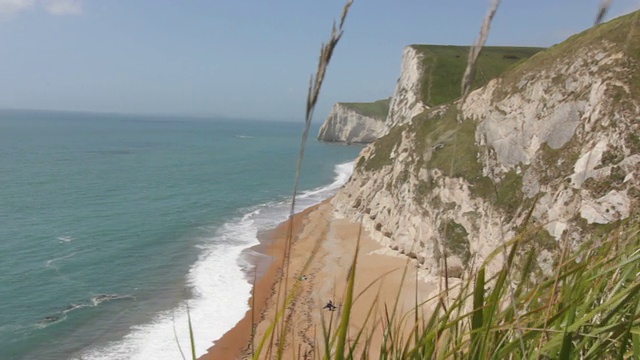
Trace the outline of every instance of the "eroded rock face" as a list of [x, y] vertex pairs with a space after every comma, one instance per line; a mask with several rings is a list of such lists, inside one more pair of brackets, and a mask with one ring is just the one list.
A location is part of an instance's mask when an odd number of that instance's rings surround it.
[[[552, 255], [561, 240], [577, 246], [594, 231], [593, 224], [609, 224], [626, 218], [637, 211], [640, 200], [640, 103], [635, 75], [640, 71], [638, 60], [624, 53], [619, 45], [604, 38], [587, 46], [572, 46], [568, 52], [543, 53], [470, 94], [464, 101], [429, 110], [407, 122], [417, 104], [411, 94], [418, 85], [409, 83], [418, 79], [406, 58], [411, 58], [411, 49], [405, 50], [404, 68], [409, 74], [403, 74], [392, 102], [387, 124], [392, 124], [387, 135], [363, 150], [350, 180], [332, 200], [338, 215], [360, 220], [379, 242], [405, 254], [411, 254], [435, 277], [443, 275], [443, 253], [455, 260], [447, 266], [453, 275], [459, 276], [459, 262], [465, 268], [479, 265], [506, 241], [514, 237], [525, 226], [539, 228], [542, 235], [537, 236], [538, 266], [544, 273], [552, 270]], [[495, 256], [488, 266], [489, 273], [500, 268], [502, 256]]]
[[422, 56], [414, 47], [408, 46], [404, 48], [401, 66], [401, 74], [390, 102], [389, 113], [386, 120], [387, 129], [410, 122], [413, 117], [428, 108], [421, 100], [421, 87], [420, 80], [422, 77]]
[[337, 102], [333, 107], [331, 112], [319, 131], [318, 140], [330, 142], [361, 143], [370, 143], [374, 141], [384, 134], [385, 130], [384, 118], [380, 117], [367, 116], [348, 106]]

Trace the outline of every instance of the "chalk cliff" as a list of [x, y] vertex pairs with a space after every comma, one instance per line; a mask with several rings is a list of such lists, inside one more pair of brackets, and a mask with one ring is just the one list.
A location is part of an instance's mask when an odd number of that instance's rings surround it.
[[424, 72], [423, 62], [424, 54], [420, 52], [413, 46], [407, 46], [403, 52], [401, 66], [401, 74], [389, 106], [389, 110], [386, 121], [387, 128], [391, 128], [395, 126], [407, 123], [416, 115], [425, 110], [427, 106], [422, 100], [422, 80]]
[[385, 120], [388, 109], [388, 99], [379, 101], [372, 103], [338, 103], [334, 105], [331, 112], [319, 130], [318, 140], [330, 142], [363, 143], [369, 143], [374, 141], [385, 133]]
[[[405, 48], [402, 55], [401, 74], [398, 80], [395, 91], [391, 99], [390, 106], [386, 122], [388, 129], [410, 122], [413, 117], [432, 107], [448, 103], [460, 97], [460, 84], [466, 65], [469, 47], [463, 46], [431, 45], [410, 45]], [[498, 76], [519, 60], [528, 58], [543, 49], [532, 47], [494, 47], [490, 46], [483, 49], [483, 56], [477, 61], [477, 71], [482, 75], [477, 77], [473, 84], [473, 89], [479, 88], [492, 79]]]
[[[350, 180], [332, 200], [338, 215], [360, 220], [377, 240], [395, 250], [413, 257], [435, 278], [445, 273], [451, 277], [460, 276], [465, 269], [480, 264], [505, 242], [525, 233], [533, 239], [526, 246], [536, 248], [538, 269], [542, 275], [552, 270], [552, 254], [562, 245], [576, 247], [636, 212], [640, 203], [640, 37], [628, 36], [630, 27], [636, 26], [629, 15], [587, 31], [515, 65], [485, 86], [474, 91], [465, 99], [426, 109], [419, 96], [421, 75], [416, 53], [408, 47], [403, 57], [402, 74], [387, 117], [388, 134], [362, 150]], [[488, 267], [489, 272], [502, 266], [498, 255]]]
[[[318, 139], [323, 141], [352, 142], [369, 143], [383, 135], [391, 128], [410, 122], [413, 117], [434, 106], [449, 103], [460, 96], [460, 81], [465, 68], [469, 46], [421, 45], [410, 45], [405, 48], [402, 55], [401, 72], [393, 96], [389, 99], [381, 100], [371, 103], [337, 103], [320, 130]], [[503, 72], [520, 59], [526, 59], [541, 50], [541, 48], [521, 47], [486, 47], [482, 56], [478, 62], [478, 72], [482, 74], [474, 83], [474, 89], [480, 87]]]

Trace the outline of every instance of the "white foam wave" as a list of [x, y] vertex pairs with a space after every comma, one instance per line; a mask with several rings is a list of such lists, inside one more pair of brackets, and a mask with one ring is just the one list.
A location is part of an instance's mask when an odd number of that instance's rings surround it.
[[74, 237], [68, 236], [61, 236], [56, 238], [62, 243], [68, 243], [76, 239], [72, 238]]
[[66, 308], [59, 312], [55, 314], [47, 316], [35, 324], [36, 328], [41, 329], [46, 327], [54, 323], [62, 322], [68, 318], [67, 314], [75, 310], [88, 307], [96, 307], [105, 302], [114, 300], [135, 299], [132, 295], [106, 294], [101, 294], [92, 297], [89, 303], [70, 303]]
[[131, 295], [108, 294], [107, 294], [102, 294], [92, 297], [91, 302], [94, 307], [100, 305], [101, 303], [110, 301], [115, 300], [134, 299], [135, 298]]
[[92, 305], [84, 304], [80, 304], [70, 303], [62, 312], [62, 314], [66, 314], [77, 309], [78, 309], [91, 306]]
[[[280, 201], [255, 207], [245, 215], [220, 227], [208, 245], [202, 245], [199, 259], [191, 268], [188, 275], [188, 283], [192, 289], [194, 297], [188, 301], [189, 311], [195, 339], [196, 356], [202, 356], [212, 344], [212, 340], [218, 339], [241, 319], [249, 308], [248, 303], [252, 287], [247, 279], [245, 271], [247, 264], [242, 258], [243, 250], [258, 244], [257, 235], [259, 229], [271, 228], [288, 218], [288, 202]], [[151, 323], [135, 327], [123, 340], [112, 343], [103, 348], [91, 350], [80, 357], [84, 360], [131, 359], [181, 359], [180, 348], [187, 354], [190, 347], [186, 302], [175, 309], [159, 314]], [[320, 202], [330, 196], [347, 181], [353, 168], [353, 162], [336, 166], [334, 182], [326, 186], [302, 193], [298, 198], [298, 208], [302, 209]]]
[[[188, 277], [188, 282], [194, 294], [194, 298], [188, 301], [189, 311], [195, 338], [195, 346], [199, 357], [212, 345], [211, 341], [219, 338], [242, 318], [248, 309], [247, 301], [252, 287], [245, 279], [245, 274], [238, 263], [242, 250], [258, 243], [256, 236], [257, 231], [250, 217], [227, 224], [220, 228], [212, 245], [205, 247], [197, 262], [191, 267]], [[134, 327], [132, 331], [122, 340], [108, 345], [104, 348], [91, 351], [83, 355], [81, 359], [181, 359], [179, 345], [185, 352], [190, 348], [188, 322], [186, 307], [187, 303], [183, 303], [176, 309], [159, 314], [152, 323]]]
[[296, 207], [295, 211], [299, 212], [307, 208], [323, 201], [336, 193], [349, 179], [352, 173], [355, 161], [345, 163], [336, 165], [334, 169], [335, 174], [333, 182], [329, 185], [304, 192], [300, 194], [296, 200]]
[[58, 267], [54, 266], [54, 263], [70, 258], [76, 255], [76, 252], [74, 252], [67, 255], [60, 257], [48, 260], [47, 259], [46, 266], [48, 268], [56, 268]]

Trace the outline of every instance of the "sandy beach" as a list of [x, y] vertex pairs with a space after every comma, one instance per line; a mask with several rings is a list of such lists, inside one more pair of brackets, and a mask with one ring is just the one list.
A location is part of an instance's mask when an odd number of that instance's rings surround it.
[[[289, 294], [284, 315], [287, 327], [275, 326], [273, 341], [265, 341], [260, 358], [274, 358], [280, 333], [284, 331], [286, 342], [283, 358], [287, 359], [312, 357], [314, 352], [324, 353], [323, 321], [335, 329], [341, 315], [345, 289], [359, 234], [360, 238], [354, 297], [355, 301], [351, 314], [349, 337], [354, 337], [364, 324], [365, 333], [370, 335], [371, 349], [379, 349], [383, 327], [382, 318], [386, 307], [390, 313], [397, 302], [397, 315], [408, 315], [415, 303], [424, 301], [437, 285], [417, 280], [415, 261], [384, 248], [362, 231], [357, 223], [335, 218], [332, 206], [328, 200], [294, 216], [292, 223], [284, 222], [272, 231], [261, 235], [262, 248], [258, 249], [271, 257], [272, 261], [257, 264], [266, 268], [256, 270], [262, 275], [255, 285], [253, 296], [249, 301], [252, 308], [240, 322], [215, 343], [200, 360], [246, 358], [257, 349], [285, 300], [285, 293]], [[292, 230], [293, 237], [288, 267], [283, 262], [287, 235]], [[337, 307], [334, 312], [323, 308], [330, 299]], [[406, 333], [412, 324], [410, 320], [405, 326]], [[252, 328], [255, 323], [255, 334], [252, 344]], [[370, 358], [376, 358], [375, 354], [370, 354]]]

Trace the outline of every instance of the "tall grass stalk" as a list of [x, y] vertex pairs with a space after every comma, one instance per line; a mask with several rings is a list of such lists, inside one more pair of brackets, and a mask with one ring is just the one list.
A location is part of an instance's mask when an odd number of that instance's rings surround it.
[[270, 355], [276, 338], [272, 334], [279, 323], [278, 344], [276, 358], [282, 358], [287, 338], [287, 322], [283, 320], [284, 314], [294, 295], [293, 291], [287, 295], [283, 295], [288, 292], [289, 266], [293, 236], [293, 220], [301, 170], [309, 131], [314, 112], [326, 73], [334, 51], [342, 36], [345, 21], [353, 0], [349, 0], [344, 6], [338, 27], [334, 23], [329, 41], [321, 46], [320, 55], [316, 72], [310, 79], [307, 97], [304, 127], [298, 157], [289, 214], [289, 220], [282, 266], [284, 270], [282, 285], [277, 292], [276, 303], [279, 307], [281, 293], [284, 299], [280, 308], [275, 315], [273, 321], [252, 357], [258, 358], [262, 351], [266, 338], [270, 342], [268, 351]]
[[599, 8], [595, 21], [595, 25], [600, 24], [604, 18], [610, 6], [611, 6], [612, 0], [601, 0], [601, 2], [599, 6]]
[[196, 353], [195, 346], [194, 333], [191, 320], [189, 307], [187, 302], [186, 307], [187, 313], [188, 327], [190, 343], [190, 347], [192, 360], [196, 360]]
[[349, 329], [351, 311], [353, 304], [353, 295], [355, 283], [357, 263], [361, 237], [362, 225], [360, 225], [355, 252], [354, 251], [353, 260], [349, 269], [346, 292], [343, 305], [340, 324], [338, 330], [338, 340], [335, 354], [335, 359], [340, 360], [345, 360], [345, 355], [347, 334]]

